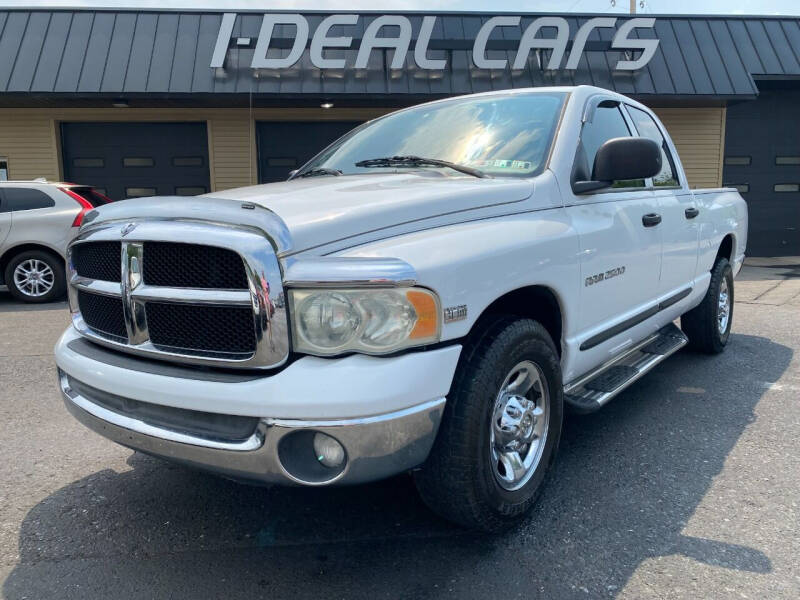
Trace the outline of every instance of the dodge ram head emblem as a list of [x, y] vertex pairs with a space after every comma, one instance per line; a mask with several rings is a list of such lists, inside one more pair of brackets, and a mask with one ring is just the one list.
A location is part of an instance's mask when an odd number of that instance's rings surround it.
[[132, 222], [128, 223], [122, 227], [121, 232], [121, 236], [124, 237], [126, 236], [132, 231], [136, 228], [137, 224]]

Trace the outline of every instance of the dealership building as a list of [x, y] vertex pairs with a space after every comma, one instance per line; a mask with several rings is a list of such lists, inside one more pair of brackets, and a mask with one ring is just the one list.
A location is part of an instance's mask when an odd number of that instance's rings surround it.
[[453, 95], [512, 88], [590, 84], [627, 94], [655, 109], [674, 139], [692, 187], [736, 186], [750, 208], [750, 256], [800, 255], [800, 19], [784, 17], [702, 17], [635, 15], [395, 13], [301, 13], [80, 10], [0, 10], [0, 179], [47, 179], [92, 184], [114, 199], [154, 195], [190, 195], [281, 179], [338, 136], [358, 124], [399, 107]]

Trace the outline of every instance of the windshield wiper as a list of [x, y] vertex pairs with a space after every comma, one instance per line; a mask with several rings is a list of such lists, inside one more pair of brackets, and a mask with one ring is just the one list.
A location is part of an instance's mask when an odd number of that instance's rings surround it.
[[341, 176], [342, 172], [341, 170], [323, 167], [317, 167], [304, 172], [294, 177], [300, 178], [318, 176], [328, 175], [335, 176]]
[[354, 166], [361, 167], [422, 167], [426, 166], [443, 167], [449, 168], [479, 178], [489, 178], [489, 175], [477, 169], [463, 165], [439, 159], [422, 157], [410, 155], [411, 156], [397, 156], [369, 159], [356, 162]]

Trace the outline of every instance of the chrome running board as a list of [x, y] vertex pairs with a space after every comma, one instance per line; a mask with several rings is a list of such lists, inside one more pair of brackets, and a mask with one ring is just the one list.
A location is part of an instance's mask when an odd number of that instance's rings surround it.
[[688, 338], [675, 324], [671, 323], [654, 334], [644, 339], [621, 355], [616, 357], [587, 374], [564, 386], [564, 398], [566, 403], [577, 412], [588, 413], [597, 410], [656, 366], [688, 343]]

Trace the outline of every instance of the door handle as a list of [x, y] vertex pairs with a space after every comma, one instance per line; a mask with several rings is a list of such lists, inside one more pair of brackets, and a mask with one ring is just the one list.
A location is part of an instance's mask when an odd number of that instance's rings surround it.
[[662, 221], [661, 215], [654, 213], [649, 213], [642, 216], [642, 222], [645, 227], [652, 227], [657, 225]]
[[692, 219], [698, 216], [700, 211], [696, 208], [694, 207], [690, 207], [685, 209], [685, 215], [686, 219]]

